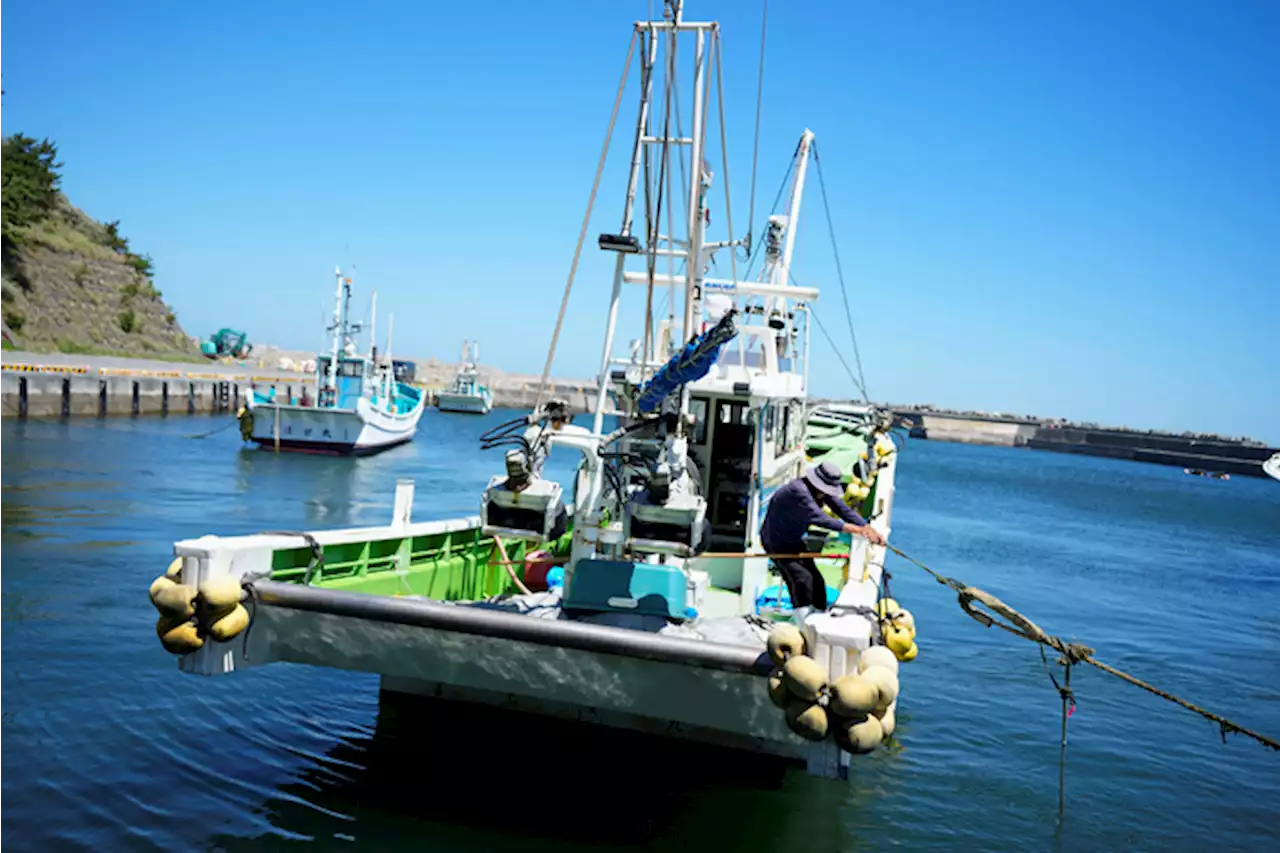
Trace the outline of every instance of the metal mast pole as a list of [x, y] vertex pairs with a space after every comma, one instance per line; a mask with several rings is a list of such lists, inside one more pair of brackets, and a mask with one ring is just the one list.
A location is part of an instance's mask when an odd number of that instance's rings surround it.
[[[630, 236], [633, 223], [633, 209], [642, 158], [644, 132], [648, 119], [652, 89], [652, 70], [656, 60], [657, 42], [656, 34], [650, 29], [648, 33], [649, 42], [647, 54], [642, 52], [642, 93], [634, 140], [633, 154], [622, 221], [621, 236]], [[599, 380], [597, 399], [593, 422], [593, 432], [601, 433], [610, 375], [609, 364], [615, 335], [626, 253], [619, 252], [617, 257], [609, 307]]]
[[336, 403], [336, 386], [337, 368], [340, 351], [340, 342], [343, 329], [342, 314], [343, 276], [341, 268], [335, 268], [336, 283], [334, 312], [332, 350], [331, 359], [328, 371], [327, 384], [328, 388], [333, 390]]
[[[701, 191], [703, 156], [703, 106], [706, 71], [705, 52], [705, 29], [698, 27], [696, 41], [694, 93], [690, 180], [688, 191], [688, 237], [689, 243], [687, 259], [685, 306], [683, 329], [683, 339], [687, 340], [693, 333], [694, 323], [693, 311], [695, 298], [695, 289], [700, 286], [701, 272], [702, 228], [703, 216]], [[677, 16], [677, 26], [681, 22]]]

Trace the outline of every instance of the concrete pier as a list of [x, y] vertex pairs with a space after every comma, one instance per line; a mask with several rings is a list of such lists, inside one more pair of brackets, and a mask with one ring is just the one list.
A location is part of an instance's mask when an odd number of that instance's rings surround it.
[[66, 357], [53, 364], [54, 357], [40, 356], [19, 361], [6, 358], [0, 378], [0, 413], [4, 417], [45, 418], [201, 414], [213, 412], [236, 412], [254, 387], [265, 393], [271, 387], [281, 399], [300, 396], [304, 388], [314, 398], [314, 380], [308, 375], [278, 373], [252, 375], [215, 366], [190, 366], [143, 362], [143, 367], [67, 363]]

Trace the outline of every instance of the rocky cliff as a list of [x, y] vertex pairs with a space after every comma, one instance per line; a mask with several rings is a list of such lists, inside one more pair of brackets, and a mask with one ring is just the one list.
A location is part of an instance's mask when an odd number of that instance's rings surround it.
[[4, 140], [3, 167], [3, 316], [7, 337], [12, 336], [12, 343], [28, 350], [163, 357], [198, 358], [199, 352], [153, 283], [151, 258], [133, 252], [115, 223], [100, 223], [70, 204], [58, 189], [56, 150], [51, 144], [13, 135]]

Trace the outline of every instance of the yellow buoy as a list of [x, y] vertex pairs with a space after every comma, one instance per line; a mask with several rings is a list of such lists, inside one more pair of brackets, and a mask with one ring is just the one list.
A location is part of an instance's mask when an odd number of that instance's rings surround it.
[[829, 709], [836, 715], [850, 718], [868, 714], [874, 710], [879, 700], [879, 693], [876, 684], [857, 675], [844, 675], [831, 684]]
[[914, 642], [914, 631], [893, 622], [887, 622], [882, 625], [882, 632], [885, 645], [894, 655], [899, 657], [907, 651]]
[[789, 658], [804, 654], [806, 645], [805, 638], [802, 632], [794, 625], [780, 624], [772, 630], [768, 636], [766, 643], [769, 655], [774, 662], [780, 665], [784, 664]]
[[896, 700], [899, 690], [899, 684], [897, 676], [886, 668], [878, 666], [871, 666], [861, 675], [864, 679], [875, 685], [878, 691], [878, 700], [876, 704], [877, 708], [886, 707]]
[[883, 646], [872, 646], [861, 653], [858, 660], [858, 673], [863, 673], [872, 666], [881, 666], [896, 674], [898, 670], [898, 660], [892, 651]]
[[828, 684], [827, 675], [822, 666], [808, 656], [796, 655], [787, 660], [783, 667], [783, 680], [789, 690], [796, 696], [809, 702], [816, 701]]
[[215, 640], [224, 642], [233, 638], [246, 628], [249, 623], [249, 615], [247, 609], [238, 602], [230, 612], [213, 622], [208, 631], [208, 636]]
[[183, 565], [183, 558], [179, 557], [175, 557], [166, 570], [165, 575], [176, 582], [179, 580]]
[[896, 715], [892, 707], [886, 709], [879, 719], [882, 730], [883, 736], [886, 739], [892, 735], [896, 727]]
[[774, 705], [780, 708], [785, 708], [792, 697], [783, 680], [781, 670], [779, 670], [769, 677], [767, 690], [769, 698]]
[[915, 623], [913, 615], [909, 611], [904, 609], [899, 611], [892, 616], [893, 621], [899, 625], [909, 629], [914, 637], [915, 629]]
[[177, 584], [171, 582], [167, 585], [160, 585], [152, 597], [153, 604], [162, 615], [175, 618], [186, 619], [194, 615], [194, 602], [197, 592], [195, 588], [189, 585]]
[[848, 751], [857, 754], [866, 754], [877, 748], [883, 740], [883, 729], [879, 719], [873, 716], [869, 716], [864, 719], [854, 722], [845, 729], [840, 745]]
[[807, 740], [814, 741], [821, 741], [827, 736], [829, 728], [829, 720], [825, 709], [817, 703], [808, 703], [801, 701], [793, 701], [786, 707], [785, 718], [788, 726], [794, 733]]
[[195, 624], [188, 620], [182, 620], [171, 617], [161, 616], [157, 623], [156, 631], [165, 650], [174, 654], [186, 654], [199, 650], [203, 645], [203, 639], [199, 636]]
[[204, 604], [213, 614], [224, 614], [239, 604], [242, 594], [241, 585], [237, 579], [229, 575], [224, 575], [207, 579], [199, 585], [199, 592]]
[[883, 619], [899, 611], [900, 607], [897, 601], [892, 598], [883, 598], [878, 601], [875, 607], [876, 614]]
[[918, 655], [918, 645], [913, 641], [910, 647], [904, 652], [902, 654], [899, 659], [904, 662], [909, 662], [914, 660]]
[[174, 581], [166, 575], [161, 575], [153, 581], [149, 589], [149, 598], [154, 602], [157, 595], [160, 591], [176, 585]]

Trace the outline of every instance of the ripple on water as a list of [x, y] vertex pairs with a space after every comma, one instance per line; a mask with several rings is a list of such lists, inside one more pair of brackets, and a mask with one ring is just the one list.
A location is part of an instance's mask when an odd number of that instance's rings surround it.
[[[105, 848], [275, 849], [282, 841], [307, 839], [372, 848], [559, 850], [688, 848], [843, 850], [901, 845], [915, 849], [1270, 849], [1280, 826], [1280, 774], [1275, 756], [1237, 737], [1222, 746], [1213, 725], [1085, 667], [1072, 676], [1080, 704], [1070, 723], [1066, 821], [1057, 824], [1059, 700], [1032, 645], [982, 628], [960, 613], [951, 594], [903, 562], [892, 561], [895, 595], [916, 614], [922, 656], [905, 671], [896, 747], [856, 761], [849, 785], [832, 785], [791, 772], [776, 791], [745, 784], [696, 752], [677, 757], [586, 729], [541, 729], [519, 718], [464, 731], [461, 721], [435, 722], [418, 707], [380, 701], [375, 676], [281, 665], [212, 679], [183, 676], [157, 643], [144, 589], [170, 560], [172, 541], [205, 533], [376, 524], [389, 518], [396, 478], [416, 479], [415, 518], [469, 515], [502, 454], [476, 452], [477, 434], [510, 415], [475, 418], [429, 413], [420, 442], [367, 459], [339, 460], [241, 451], [231, 430], [197, 441], [187, 436], [219, 426], [215, 419], [3, 423], [3, 681], [4, 835], [14, 849]], [[1096, 646], [1100, 658], [1272, 733], [1280, 728], [1280, 489], [1265, 481], [1210, 482], [1154, 466], [991, 448], [910, 442], [903, 458], [894, 523], [896, 544], [945, 572], [999, 594], [1050, 631]], [[566, 473], [576, 460], [560, 456], [552, 471]]]

